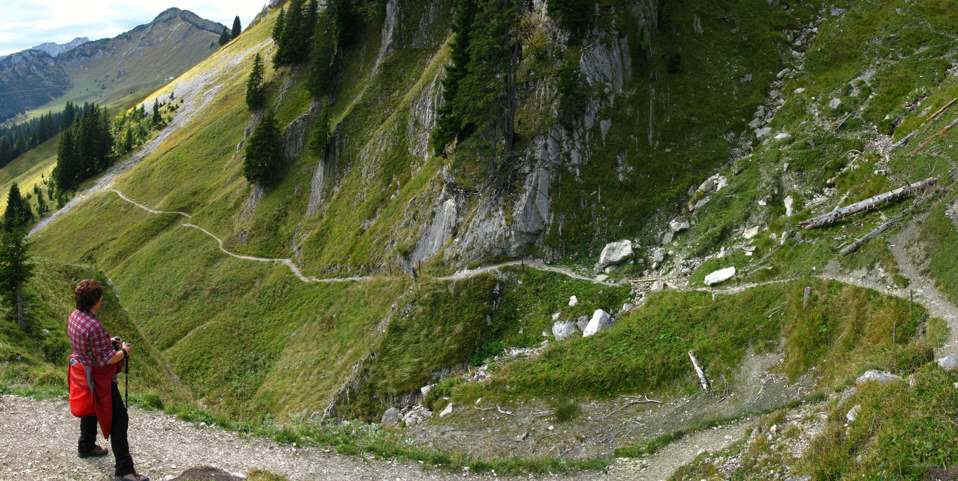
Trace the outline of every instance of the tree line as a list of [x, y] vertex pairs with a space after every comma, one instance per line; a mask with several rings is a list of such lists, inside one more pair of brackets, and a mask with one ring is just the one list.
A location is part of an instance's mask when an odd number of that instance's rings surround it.
[[224, 29], [221, 34], [218, 41], [220, 46], [222, 46], [234, 39], [238, 37], [242, 33], [242, 28], [239, 16], [235, 16], [232, 29], [230, 29], [224, 26]]
[[68, 101], [63, 110], [58, 112], [50, 112], [22, 123], [4, 127], [0, 127], [0, 168], [2, 168], [24, 153], [57, 135], [67, 126], [71, 125], [77, 113], [77, 107]]
[[[344, 53], [359, 40], [374, 15], [383, 10], [383, 2], [379, 0], [327, 0], [325, 9], [320, 12], [317, 0], [293, 0], [279, 13], [271, 35], [278, 47], [272, 60], [274, 68], [308, 66], [308, 89], [312, 97], [324, 105], [317, 118], [310, 142], [311, 149], [319, 155], [324, 155], [330, 138], [329, 127], [329, 105], [335, 88], [336, 74], [344, 59]], [[281, 180], [285, 162], [282, 152], [281, 133], [275, 122], [274, 114], [266, 105], [266, 88], [264, 82], [263, 59], [256, 55], [247, 85], [247, 104], [252, 112], [262, 111], [262, 115], [247, 144], [244, 173], [249, 182], [267, 187]]]
[[32, 275], [32, 266], [29, 262], [27, 236], [27, 230], [33, 219], [33, 214], [27, 202], [21, 195], [17, 184], [12, 184], [7, 199], [7, 206], [4, 212], [2, 225], [0, 225], [0, 302], [0, 308], [7, 310], [7, 317], [15, 319], [22, 330], [29, 331], [30, 325], [28, 320], [27, 299], [24, 290], [25, 285]]

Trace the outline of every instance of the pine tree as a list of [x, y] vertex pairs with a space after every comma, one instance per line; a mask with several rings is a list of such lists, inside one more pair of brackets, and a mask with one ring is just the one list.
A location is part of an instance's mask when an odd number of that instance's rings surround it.
[[71, 127], [66, 130], [61, 137], [60, 143], [58, 149], [58, 161], [53, 173], [54, 180], [61, 190], [69, 190], [73, 188], [75, 184], [77, 176], [77, 164], [76, 145], [74, 135], [76, 131], [77, 127]]
[[246, 157], [244, 163], [244, 174], [248, 181], [264, 187], [272, 186], [280, 177], [284, 162], [280, 134], [275, 124], [273, 113], [267, 110], [259, 124], [254, 131], [249, 140], [246, 150]]
[[3, 229], [0, 233], [0, 295], [8, 306], [14, 310], [14, 315], [22, 331], [29, 331], [30, 326], [27, 319], [26, 306], [26, 297], [24, 293], [24, 287], [32, 275], [32, 267], [28, 262], [28, 244], [26, 238], [26, 229]]
[[462, 117], [460, 110], [458, 97], [459, 85], [467, 75], [470, 61], [470, 44], [476, 9], [476, 0], [459, 0], [453, 23], [453, 30], [455, 34], [451, 48], [451, 64], [447, 67], [446, 74], [442, 84], [444, 103], [438, 113], [437, 126], [432, 139], [433, 147], [437, 155], [442, 155], [447, 144], [458, 136], [462, 127]]
[[330, 127], [329, 108], [328, 106], [323, 109], [316, 122], [310, 143], [310, 147], [314, 154], [322, 158], [326, 155], [330, 138]]
[[17, 184], [13, 182], [8, 193], [6, 210], [3, 217], [3, 228], [8, 230], [15, 229], [23, 229], [27, 227], [33, 219], [33, 213], [28, 203], [22, 196]]
[[301, 56], [301, 44], [303, 33], [304, 14], [303, 10], [303, 0], [292, 0], [286, 15], [285, 23], [274, 62], [276, 66], [290, 65], [299, 63]]
[[46, 196], [42, 187], [38, 183], [34, 188], [37, 200], [37, 217], [41, 219], [49, 212], [49, 208], [46, 200]]
[[285, 27], [286, 21], [286, 9], [284, 8], [279, 13], [275, 24], [272, 33], [272, 38], [278, 45], [283, 37], [283, 31]]
[[219, 45], [222, 46], [229, 42], [231, 39], [231, 35], [230, 30], [226, 27], [225, 26], [219, 38]]
[[153, 110], [152, 117], [151, 121], [154, 127], [160, 127], [163, 123], [163, 119], [160, 113], [159, 109], [160, 105], [158, 100], [155, 100], [153, 106]]
[[236, 16], [233, 23], [231, 35], [231, 38], [235, 39], [240, 35], [242, 31], [241, 24], [239, 16]]
[[246, 100], [248, 106], [251, 111], [255, 111], [261, 109], [265, 104], [265, 89], [263, 83], [263, 66], [261, 57], [258, 52], [254, 58], [252, 69], [247, 83]]
[[313, 97], [318, 99], [332, 92], [331, 85], [333, 81], [334, 66], [337, 58], [337, 35], [335, 31], [335, 26], [329, 13], [324, 11], [318, 18], [315, 26], [308, 87]]

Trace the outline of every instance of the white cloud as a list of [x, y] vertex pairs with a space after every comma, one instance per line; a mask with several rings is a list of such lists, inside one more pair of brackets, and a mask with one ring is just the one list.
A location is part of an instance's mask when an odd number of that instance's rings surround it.
[[33, 0], [0, 0], [0, 56], [25, 49], [44, 42], [66, 43], [76, 37], [88, 37], [92, 40], [115, 36], [136, 26], [150, 22], [161, 12], [171, 7], [189, 10], [206, 19], [232, 26], [234, 16], [239, 15], [244, 28], [262, 8], [266, 0], [137, 0], [116, 0], [80, 1], [74, 0], [45, 0], [40, 2]]

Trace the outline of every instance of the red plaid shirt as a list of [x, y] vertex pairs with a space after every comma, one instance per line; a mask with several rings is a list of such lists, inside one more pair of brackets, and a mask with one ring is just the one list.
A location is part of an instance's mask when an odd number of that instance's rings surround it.
[[85, 366], [96, 367], [105, 366], [115, 353], [112, 345], [111, 338], [100, 322], [90, 314], [75, 309], [69, 317], [67, 329], [67, 333], [70, 340], [73, 352], [72, 356]]

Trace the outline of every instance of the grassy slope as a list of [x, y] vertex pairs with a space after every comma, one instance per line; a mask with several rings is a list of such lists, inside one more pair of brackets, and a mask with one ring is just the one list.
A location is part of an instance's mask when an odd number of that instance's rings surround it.
[[83, 278], [99, 278], [105, 285], [105, 308], [99, 315], [109, 333], [122, 337], [134, 346], [134, 355], [130, 380], [130, 393], [141, 399], [157, 394], [164, 403], [184, 403], [192, 398], [187, 387], [178, 382], [172, 374], [169, 367], [136, 325], [135, 318], [122, 307], [116, 290], [108, 285], [103, 275], [85, 266], [64, 264], [37, 257], [33, 277], [27, 287], [27, 293], [30, 298], [32, 331], [24, 334], [13, 321], [3, 320], [0, 324], [0, 382], [5, 389], [27, 386], [53, 389], [59, 392], [66, 388], [66, 360], [71, 349], [66, 334], [66, 320], [73, 308], [72, 286]]
[[[57, 150], [60, 136], [58, 135], [22, 155], [0, 170], [0, 192], [5, 193], [0, 200], [0, 212], [5, 211], [7, 201], [6, 194], [9, 190], [12, 183], [17, 183], [21, 193], [32, 193], [35, 185], [41, 184], [44, 177], [49, 178], [56, 163]], [[55, 206], [55, 200], [47, 203]]]

